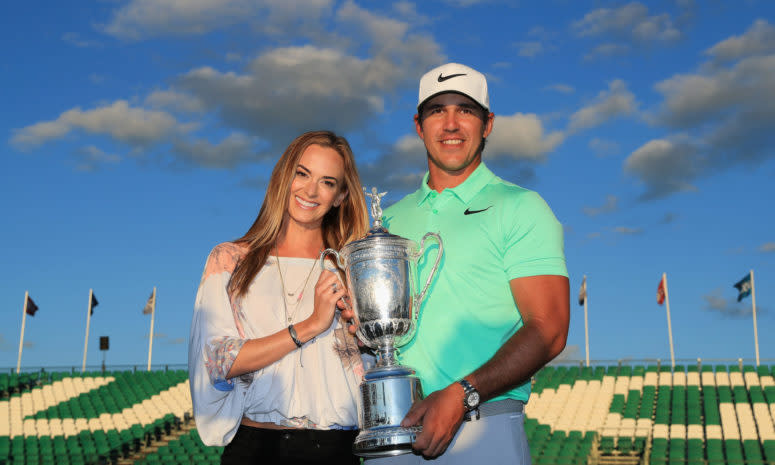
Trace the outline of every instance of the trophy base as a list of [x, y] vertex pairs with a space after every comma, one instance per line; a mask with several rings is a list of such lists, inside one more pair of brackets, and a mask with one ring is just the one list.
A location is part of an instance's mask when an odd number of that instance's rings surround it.
[[354, 454], [363, 457], [377, 457], [394, 456], [411, 453], [416, 434], [422, 431], [422, 426], [407, 427], [395, 427], [366, 431], [361, 432], [357, 437], [352, 448]]
[[411, 375], [415, 371], [410, 368], [402, 366], [388, 366], [368, 370], [360, 386], [361, 400], [358, 404], [360, 433], [356, 438], [352, 449], [354, 454], [363, 457], [378, 457], [399, 455], [411, 452], [415, 437], [421, 430], [421, 426], [401, 427], [401, 422], [413, 404], [423, 398], [420, 379]]

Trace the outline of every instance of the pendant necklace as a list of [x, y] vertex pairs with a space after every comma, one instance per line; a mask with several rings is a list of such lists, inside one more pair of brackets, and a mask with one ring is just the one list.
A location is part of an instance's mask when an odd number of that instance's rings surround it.
[[[294, 292], [287, 292], [284, 283], [283, 274], [280, 267], [279, 253], [276, 244], [275, 247], [275, 256], [277, 263], [277, 267], [280, 278], [283, 297], [283, 302], [285, 317], [288, 324], [292, 324], [298, 311], [299, 305], [304, 295], [306, 288], [316, 264], [317, 264], [318, 258], [315, 259], [306, 278], [299, 289]], [[293, 314], [289, 316], [287, 298], [289, 297], [293, 297], [297, 294], [299, 295], [294, 299], [295, 301], [291, 304], [293, 307]]]

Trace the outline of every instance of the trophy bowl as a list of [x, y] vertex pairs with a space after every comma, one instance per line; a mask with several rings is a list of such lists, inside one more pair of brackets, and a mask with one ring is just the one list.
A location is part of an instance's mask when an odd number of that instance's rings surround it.
[[[367, 346], [376, 350], [378, 368], [397, 365], [395, 349], [404, 345], [414, 337], [421, 303], [436, 271], [443, 252], [441, 239], [438, 234], [430, 232], [424, 235], [419, 248], [414, 241], [388, 233], [383, 227], [373, 228], [365, 238], [354, 241], [344, 246], [341, 251], [326, 248], [320, 256], [335, 255], [338, 268], [344, 269], [357, 327], [357, 336]], [[425, 241], [430, 237], [434, 238], [439, 245], [439, 253], [422, 292], [417, 293], [417, 263], [424, 252]]]

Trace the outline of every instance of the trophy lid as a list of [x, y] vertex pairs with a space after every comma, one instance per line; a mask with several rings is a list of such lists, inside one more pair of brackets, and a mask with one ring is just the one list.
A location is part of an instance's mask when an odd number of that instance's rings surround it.
[[359, 250], [368, 248], [369, 249], [377, 247], [386, 247], [404, 249], [408, 251], [418, 248], [415, 242], [409, 239], [390, 233], [387, 229], [381, 226], [372, 227], [364, 237], [353, 241], [343, 247], [342, 251], [346, 254], [350, 255]]
[[365, 248], [382, 247], [386, 247], [403, 249], [407, 251], [414, 251], [417, 247], [416, 243], [409, 239], [396, 235], [390, 233], [382, 224], [382, 216], [381, 199], [387, 192], [379, 193], [377, 187], [373, 187], [369, 193], [365, 187], [363, 189], [366, 196], [370, 197], [371, 201], [371, 215], [373, 220], [372, 227], [363, 238], [351, 242], [345, 246], [342, 250], [345, 254], [350, 255], [357, 251]]

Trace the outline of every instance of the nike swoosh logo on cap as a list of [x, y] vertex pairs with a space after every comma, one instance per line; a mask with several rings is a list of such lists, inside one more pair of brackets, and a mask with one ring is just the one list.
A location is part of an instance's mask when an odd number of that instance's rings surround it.
[[438, 82], [443, 82], [447, 80], [456, 77], [463, 76], [467, 75], [465, 73], [451, 74], [447, 76], [443, 76], [443, 75], [441, 72], [437, 78]]
[[467, 208], [464, 212], [464, 215], [476, 214], [477, 213], [483, 212], [491, 208], [493, 206], [491, 205], [486, 208], [478, 210], [471, 210]]

